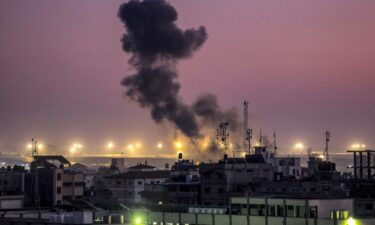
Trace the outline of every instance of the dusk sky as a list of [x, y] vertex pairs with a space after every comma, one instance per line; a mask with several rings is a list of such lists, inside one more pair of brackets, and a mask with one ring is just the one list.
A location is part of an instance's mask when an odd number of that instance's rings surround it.
[[[256, 137], [259, 128], [271, 138], [274, 128], [278, 134], [278, 141], [281, 151], [292, 151], [294, 143], [301, 142], [316, 149], [323, 148], [325, 131], [330, 130], [332, 151], [343, 152], [353, 143], [364, 143], [370, 148], [375, 148], [375, 1], [318, 0], [258, 1], [243, 0], [229, 1], [169, 1], [178, 11], [178, 26], [183, 29], [204, 25], [209, 36], [205, 44], [189, 58], [178, 61], [179, 80], [181, 84], [180, 94], [186, 103], [191, 103], [201, 93], [211, 93], [216, 94], [223, 108], [238, 107], [242, 116], [242, 103], [245, 98], [249, 101], [250, 123]], [[83, 143], [86, 152], [100, 153], [108, 141], [114, 141], [119, 152], [129, 144], [139, 141], [143, 143], [145, 149], [154, 150], [157, 142], [167, 143], [172, 141], [174, 131], [164, 126], [157, 125], [151, 120], [149, 110], [140, 108], [137, 104], [124, 97], [125, 88], [119, 82], [134, 71], [128, 64], [129, 55], [122, 50], [120, 40], [125, 30], [117, 15], [118, 7], [125, 1], [107, 1], [95, 0], [87, 1], [69, 0], [61, 1], [39, 0], [28, 1], [14, 0], [1, 0], [0, 5], [0, 151], [24, 151], [27, 143], [34, 137], [44, 143], [51, 152], [63, 152], [74, 142]]]

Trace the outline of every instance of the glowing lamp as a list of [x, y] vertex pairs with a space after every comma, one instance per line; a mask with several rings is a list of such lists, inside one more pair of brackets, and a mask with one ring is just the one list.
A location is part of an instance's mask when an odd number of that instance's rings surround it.
[[347, 219], [347, 224], [350, 225], [356, 225], [356, 221], [351, 217], [349, 217], [348, 221]]

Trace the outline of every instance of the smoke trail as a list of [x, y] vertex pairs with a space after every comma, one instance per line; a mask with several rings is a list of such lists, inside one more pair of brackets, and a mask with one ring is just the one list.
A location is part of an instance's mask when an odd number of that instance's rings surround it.
[[[198, 49], [203, 45], [207, 38], [207, 34], [205, 29], [202, 25], [197, 29], [193, 29], [182, 30], [175, 25], [178, 17], [176, 10], [164, 0], [145, 0], [143, 1], [133, 0], [121, 5], [119, 11], [118, 15], [125, 26], [126, 32], [122, 38], [122, 47], [125, 52], [131, 53], [131, 57], [129, 63], [136, 69], [136, 73], [125, 78], [121, 83], [127, 88], [126, 95], [132, 100], [136, 101], [142, 107], [150, 109], [152, 118], [156, 123], [160, 123], [166, 120], [172, 123], [188, 137], [194, 140], [198, 139], [203, 140], [204, 126], [211, 128], [216, 127], [221, 120], [226, 120], [230, 122], [230, 131], [236, 131], [239, 126], [237, 111], [233, 109], [224, 111], [219, 106], [216, 96], [209, 94], [199, 96], [192, 106], [185, 104], [179, 95], [180, 84], [176, 80], [178, 76], [176, 69], [176, 64], [178, 60], [190, 57]], [[210, 139], [211, 147], [213, 148], [214, 139]], [[193, 141], [194, 145], [198, 142]]]

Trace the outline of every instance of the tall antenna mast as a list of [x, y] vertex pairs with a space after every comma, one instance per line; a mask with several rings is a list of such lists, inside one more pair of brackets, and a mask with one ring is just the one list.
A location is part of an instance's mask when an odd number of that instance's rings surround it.
[[262, 131], [260, 128], [259, 142], [259, 146], [262, 146]]
[[330, 139], [330, 132], [328, 131], [326, 131], [326, 144], [324, 152], [324, 155], [327, 162], [329, 159], [329, 153], [328, 148], [329, 150], [328, 146]]
[[217, 144], [219, 149], [221, 153], [221, 157], [222, 159], [226, 157], [227, 156], [228, 144], [229, 135], [230, 135], [228, 130], [229, 124], [229, 122], [225, 121], [221, 121], [221, 122], [218, 129], [217, 130]]
[[274, 135], [273, 133], [274, 141], [273, 145], [274, 147], [274, 154], [278, 153], [277, 152], [277, 148], [276, 137], [276, 130], [274, 130]]
[[248, 101], [245, 100], [243, 104], [244, 104], [243, 107], [243, 151], [246, 151], [247, 149], [248, 129], [248, 105], [249, 105]]
[[36, 139], [32, 138], [31, 140], [32, 144], [32, 156], [33, 158], [38, 155], [38, 145]]
[[246, 139], [248, 147], [248, 153], [250, 156], [252, 148], [251, 144], [252, 134], [252, 129], [247, 129], [246, 134]]

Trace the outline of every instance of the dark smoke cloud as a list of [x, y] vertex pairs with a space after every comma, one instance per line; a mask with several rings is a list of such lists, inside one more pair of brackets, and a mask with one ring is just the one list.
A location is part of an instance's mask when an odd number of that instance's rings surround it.
[[[207, 34], [205, 29], [202, 25], [197, 29], [191, 29], [183, 30], [177, 27], [176, 23], [178, 15], [175, 9], [164, 0], [148, 0], [142, 1], [135, 0], [122, 4], [120, 7], [118, 15], [125, 26], [126, 32], [122, 38], [122, 47], [125, 52], [131, 53], [131, 57], [129, 63], [136, 69], [136, 73], [125, 78], [121, 83], [127, 88], [126, 95], [131, 99], [139, 103], [141, 107], [149, 108], [154, 121], [160, 123], [166, 120], [171, 122], [187, 136], [193, 139], [202, 137], [202, 125], [211, 128], [216, 127], [221, 120], [225, 120], [229, 122], [231, 131], [235, 131], [239, 127], [238, 118], [238, 113], [234, 110], [229, 110], [223, 111], [219, 105], [216, 96], [209, 94], [199, 96], [192, 106], [185, 104], [179, 95], [180, 84], [176, 80], [178, 76], [175, 66], [178, 60], [192, 56], [193, 52], [200, 48], [207, 39]], [[210, 141], [214, 143], [214, 139]]]
[[205, 28], [183, 30], [178, 28], [175, 23], [177, 19], [177, 12], [172, 6], [162, 0], [147, 0], [143, 1], [131, 1], [120, 6], [118, 15], [124, 24], [127, 32], [122, 38], [123, 50], [133, 54], [129, 62], [136, 68], [137, 73], [126, 78], [121, 83], [128, 88], [126, 93], [131, 99], [136, 101], [143, 107], [147, 107], [151, 109], [151, 114], [154, 120], [159, 123], [166, 119], [174, 124], [186, 135], [190, 137], [196, 138], [200, 136], [198, 126], [194, 114], [189, 106], [183, 103], [178, 94], [180, 84], [175, 81], [177, 74], [174, 66], [176, 60], [188, 57], [206, 41], [207, 35]]
[[206, 94], [204, 95], [200, 95], [194, 103], [192, 107], [195, 114], [201, 118], [203, 125], [217, 126], [219, 121], [225, 121], [229, 122], [229, 128], [231, 132], [236, 132], [240, 126], [239, 119], [238, 110], [235, 108], [227, 110], [222, 110], [218, 103], [217, 97], [212, 94]]
[[177, 19], [177, 12], [173, 7], [163, 0], [147, 0], [143, 1], [131, 1], [120, 6], [119, 15], [120, 18], [125, 25], [127, 32], [122, 39], [123, 47], [124, 51], [133, 53], [132, 64], [142, 63], [147, 63], [140, 66], [148, 66], [148, 64], [160, 60], [175, 60], [191, 56], [194, 51], [201, 47], [207, 38], [206, 29], [202, 26], [197, 29], [191, 29], [183, 30], [177, 27], [175, 23]]

